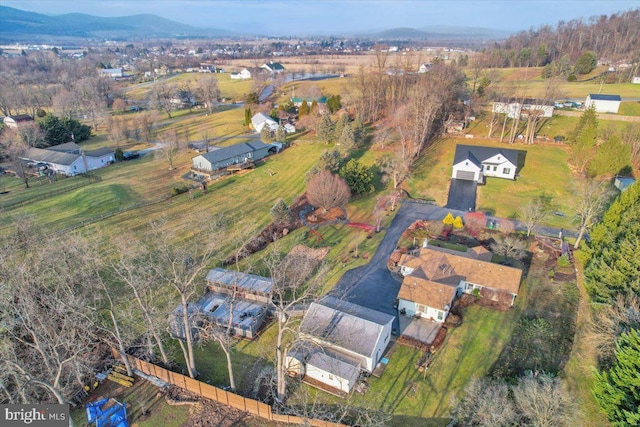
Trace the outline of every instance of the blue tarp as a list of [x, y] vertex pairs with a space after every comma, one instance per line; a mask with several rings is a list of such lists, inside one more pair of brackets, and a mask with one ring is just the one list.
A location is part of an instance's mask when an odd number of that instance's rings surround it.
[[[126, 409], [125, 405], [113, 399], [106, 398], [87, 404], [86, 407], [88, 424], [96, 423], [96, 427], [128, 427]], [[112, 401], [112, 406], [106, 408], [108, 401]]]

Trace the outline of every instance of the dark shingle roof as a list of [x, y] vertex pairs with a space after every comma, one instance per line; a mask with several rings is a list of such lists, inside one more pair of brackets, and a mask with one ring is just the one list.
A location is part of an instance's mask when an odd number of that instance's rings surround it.
[[254, 152], [267, 147], [267, 145], [259, 141], [250, 142], [237, 144], [227, 147], [217, 149], [201, 155], [203, 157], [212, 164], [236, 157], [247, 153]]
[[105, 147], [89, 151], [85, 151], [85, 155], [89, 157], [101, 157], [107, 155], [112, 154], [115, 152], [111, 148]]
[[518, 166], [518, 151], [514, 150], [501, 148], [480, 146], [457, 145], [453, 163], [455, 165], [465, 160], [470, 160], [480, 167], [481, 162], [497, 154], [501, 154], [514, 165]]
[[619, 95], [599, 94], [589, 94], [589, 98], [592, 100], [613, 101], [621, 101], [621, 97]]
[[22, 115], [13, 115], [7, 116], [12, 119], [16, 122], [27, 121], [33, 121], [33, 119], [30, 115], [24, 114], [20, 114]]

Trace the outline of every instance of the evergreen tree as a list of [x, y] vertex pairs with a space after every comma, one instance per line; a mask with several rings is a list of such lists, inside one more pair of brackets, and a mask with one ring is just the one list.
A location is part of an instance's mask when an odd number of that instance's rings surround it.
[[576, 62], [574, 66], [574, 71], [576, 74], [580, 74], [584, 75], [589, 73], [595, 69], [597, 65], [597, 54], [592, 51], [587, 51], [589, 52], [584, 52]]
[[584, 274], [586, 287], [594, 300], [601, 303], [608, 303], [619, 294], [640, 294], [640, 258], [637, 251], [640, 246], [640, 182], [637, 182], [618, 196], [605, 213], [601, 222], [593, 228], [590, 234], [591, 239], [588, 248]]
[[629, 165], [631, 161], [631, 147], [627, 144], [623, 143], [619, 136], [613, 135], [603, 143], [599, 145], [593, 158], [588, 167], [588, 172], [590, 176], [596, 176], [606, 174], [615, 174], [621, 171], [624, 167]]
[[260, 133], [260, 138], [264, 143], [268, 144], [274, 141], [270, 129], [266, 124], [262, 129]]
[[279, 142], [286, 142], [286, 133], [285, 129], [283, 125], [279, 125], [277, 129], [275, 135], [275, 140]]
[[352, 194], [366, 194], [374, 192], [373, 180], [374, 176], [370, 169], [354, 159], [350, 159], [340, 170], [340, 175], [347, 182]]
[[245, 126], [249, 126], [251, 123], [252, 113], [250, 108], [245, 108], [244, 113], [244, 124]]
[[597, 140], [597, 122], [596, 118], [595, 107], [591, 106], [582, 115], [578, 124], [568, 138], [572, 144], [573, 160], [580, 173], [584, 173], [595, 154], [595, 148]]
[[597, 373], [593, 390], [594, 395], [599, 404], [601, 409], [606, 415], [614, 427], [640, 426], [640, 334], [638, 330], [632, 329], [620, 336], [617, 343], [616, 360], [610, 369], [601, 373]]
[[346, 114], [341, 114], [336, 121], [334, 126], [335, 140], [338, 141], [342, 135], [344, 128], [350, 123], [349, 118]]
[[304, 100], [301, 105], [299, 109], [298, 116], [301, 117], [308, 115], [310, 113], [309, 106], [306, 100]]
[[281, 222], [282, 223], [287, 223], [293, 219], [293, 215], [290, 208], [282, 198], [281, 198], [276, 201], [270, 212], [273, 221], [277, 223]]
[[314, 99], [311, 104], [310, 107], [310, 113], [315, 114], [317, 114], [318, 108], [318, 104], [316, 100], [317, 99]]
[[323, 114], [320, 122], [318, 126], [318, 135], [326, 144], [335, 142], [334, 124], [329, 114]]
[[324, 150], [321, 154], [316, 167], [320, 170], [328, 170], [334, 173], [338, 172], [341, 165], [342, 160], [342, 156], [338, 150], [335, 149], [331, 150]]
[[327, 100], [327, 107], [331, 113], [335, 113], [337, 111], [342, 107], [341, 100], [341, 96], [339, 95], [331, 95]]
[[355, 142], [354, 133], [352, 129], [350, 124], [347, 124], [344, 128], [338, 140], [341, 148], [345, 153], [355, 148]]
[[361, 147], [365, 144], [366, 140], [366, 129], [361, 116], [357, 115], [355, 119], [351, 124], [353, 131], [354, 139], [356, 147]]

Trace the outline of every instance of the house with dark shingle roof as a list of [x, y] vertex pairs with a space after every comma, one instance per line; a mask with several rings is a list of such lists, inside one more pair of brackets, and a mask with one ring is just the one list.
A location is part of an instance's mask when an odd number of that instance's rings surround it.
[[241, 143], [226, 147], [210, 147], [211, 151], [192, 158], [192, 168], [197, 171], [202, 172], [212, 172], [232, 166], [253, 163], [266, 157], [271, 153], [275, 153], [277, 149], [272, 145], [267, 145], [260, 141], [250, 141], [252, 142]]
[[3, 118], [3, 122], [5, 126], [12, 129], [16, 129], [26, 124], [35, 122], [31, 116], [26, 114], [20, 115], [11, 115]]
[[468, 180], [483, 183], [485, 177], [495, 177], [515, 180], [518, 162], [518, 151], [509, 149], [492, 147], [461, 145], [457, 145], [454, 158], [452, 178], [457, 179]]
[[518, 293], [522, 276], [522, 270], [486, 261], [485, 250], [468, 251], [457, 255], [449, 251], [444, 251], [427, 247], [420, 249], [416, 255], [403, 255], [398, 263], [403, 280], [398, 296], [399, 301], [398, 308], [400, 312], [410, 316], [419, 316], [441, 323], [445, 321], [450, 309], [457, 294], [478, 292], [482, 296], [508, 306], [512, 306]]
[[268, 63], [266, 63], [260, 66], [260, 68], [265, 70], [272, 74], [276, 73], [280, 73], [285, 71], [285, 68], [280, 63], [271, 61]]
[[620, 95], [600, 94], [589, 94], [586, 99], [585, 104], [585, 108], [595, 107], [595, 111], [599, 113], [612, 113], [617, 114], [620, 106], [621, 100]]

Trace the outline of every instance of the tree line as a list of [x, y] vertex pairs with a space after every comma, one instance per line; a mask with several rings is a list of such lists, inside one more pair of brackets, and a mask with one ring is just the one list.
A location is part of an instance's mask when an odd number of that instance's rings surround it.
[[[625, 61], [634, 64], [625, 75], [629, 80], [632, 75], [637, 75], [639, 60], [637, 47], [640, 43], [640, 8], [610, 15], [593, 16], [587, 20], [577, 19], [569, 21], [561, 21], [554, 27], [547, 25], [520, 32], [509, 37], [503, 42], [497, 43], [483, 53], [488, 67], [522, 67], [545, 66], [552, 63], [561, 70], [578, 60], [587, 52], [595, 52], [601, 58], [611, 61]], [[583, 64], [578, 62], [574, 64], [579, 68]]]

